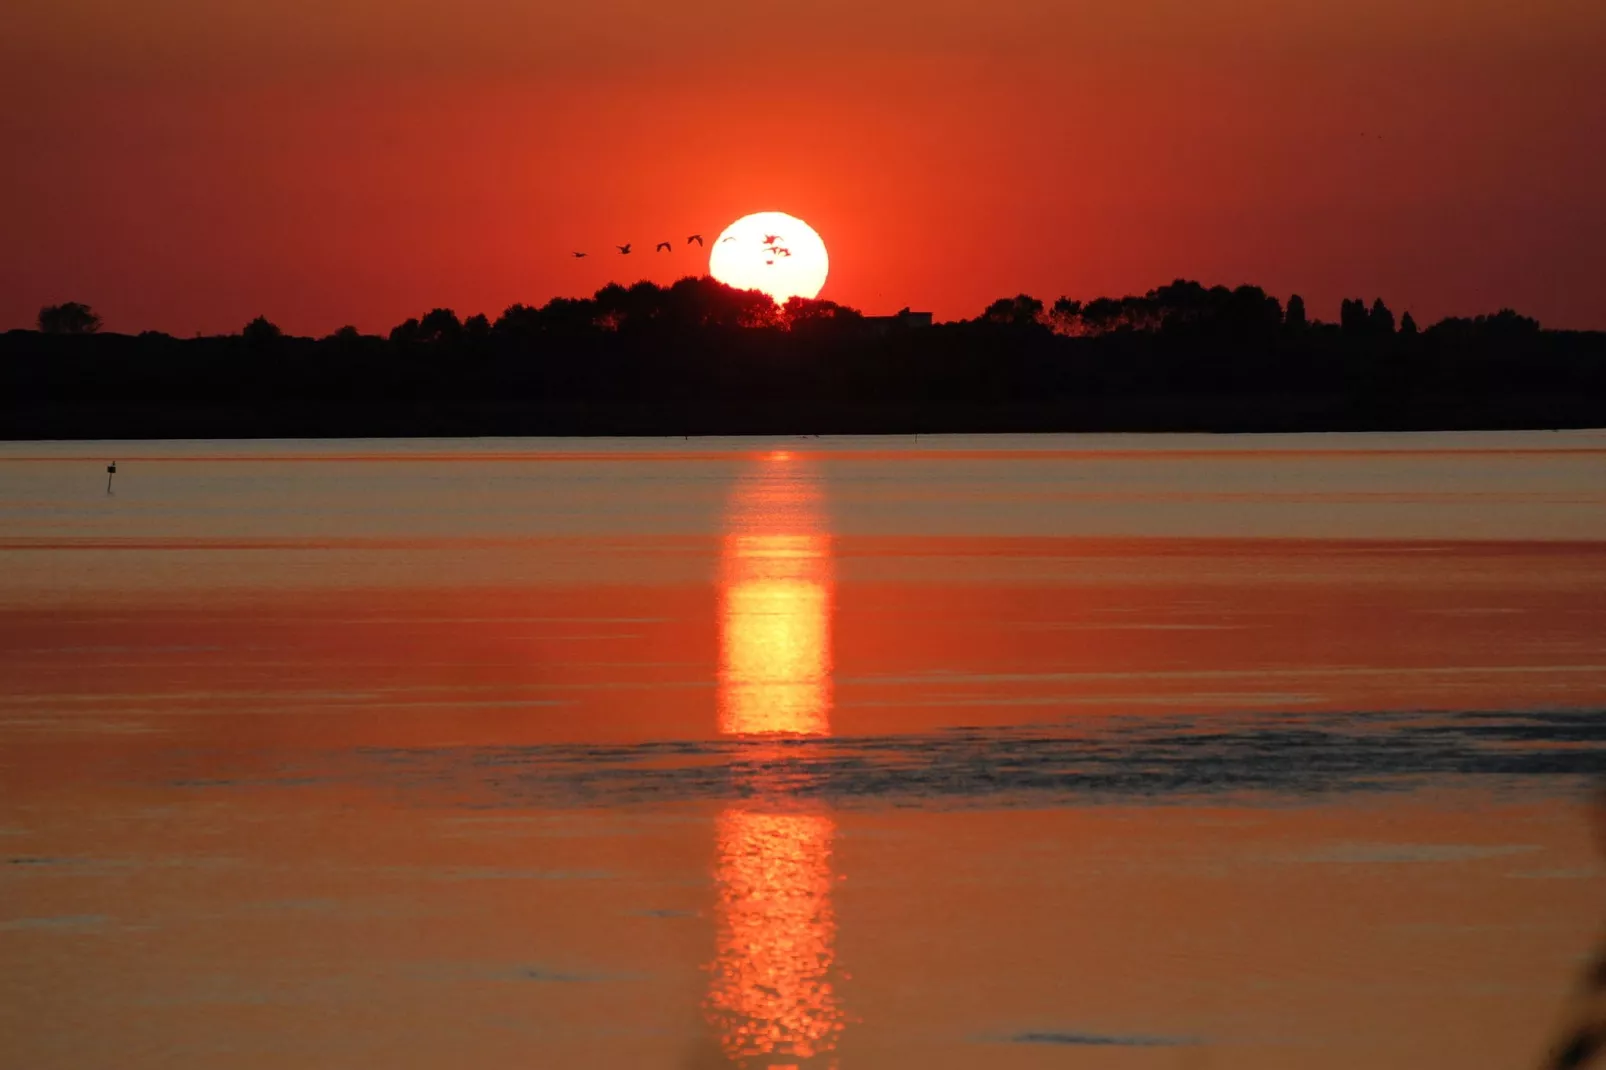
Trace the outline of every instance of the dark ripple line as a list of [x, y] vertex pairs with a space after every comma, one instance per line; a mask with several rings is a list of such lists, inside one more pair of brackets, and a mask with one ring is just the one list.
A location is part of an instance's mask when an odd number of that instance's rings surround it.
[[1405, 789], [1440, 780], [1479, 777], [1518, 782], [1542, 778], [1582, 778], [1606, 771], [1606, 718], [1599, 709], [1554, 711], [1260, 716], [1224, 721], [1220, 716], [1133, 719], [1055, 730], [1039, 725], [983, 729], [970, 727], [913, 735], [429, 748], [376, 748], [359, 753], [373, 774], [414, 788], [450, 791], [489, 805], [620, 805], [713, 799], [788, 798], [901, 805], [1034, 804], [1124, 797], [1155, 799], [1249, 793], [1295, 798], [1324, 794]]

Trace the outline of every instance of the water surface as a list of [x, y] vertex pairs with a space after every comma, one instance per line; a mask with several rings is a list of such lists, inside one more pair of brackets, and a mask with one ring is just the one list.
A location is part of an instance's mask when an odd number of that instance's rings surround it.
[[9, 1063], [34, 1067], [463, 1065], [739, 1067], [1491, 1067], [1533, 1060], [1595, 929], [1602, 882], [1577, 807], [1606, 739], [1606, 433], [1484, 435], [1031, 437], [750, 440], [11, 444], [0, 448], [0, 804], [0, 1030]]

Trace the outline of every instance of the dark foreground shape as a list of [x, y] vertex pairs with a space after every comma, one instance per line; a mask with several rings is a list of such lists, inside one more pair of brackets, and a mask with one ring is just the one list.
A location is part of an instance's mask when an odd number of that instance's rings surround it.
[[790, 405], [742, 401], [668, 405], [623, 402], [556, 404], [443, 401], [400, 401], [369, 405], [277, 401], [257, 404], [64, 404], [0, 410], [0, 440], [74, 440], [603, 436], [632, 437], [747, 435], [901, 435], [957, 433], [1151, 432], [1265, 433], [1282, 432], [1571, 429], [1606, 427], [1606, 407], [1596, 400], [1562, 396], [1525, 396], [1503, 399], [1449, 398], [1408, 408], [1356, 406], [1349, 398], [1190, 399], [1173, 397], [1127, 398], [1041, 404], [995, 403], [984, 405]]
[[1453, 430], [1606, 427], [1606, 333], [1550, 331], [1515, 313], [1444, 322], [1420, 332], [1407, 315], [1399, 326], [1383, 303], [1346, 302], [1341, 325], [1307, 321], [1302, 301], [1282, 304], [1252, 286], [1231, 290], [1178, 282], [1140, 297], [1044, 305], [1024, 295], [996, 302], [974, 321], [927, 327], [918, 316], [871, 318], [830, 302], [793, 301], [780, 310], [761, 294], [736, 292], [703, 278], [668, 286], [606, 287], [593, 298], [512, 307], [494, 322], [437, 309], [378, 338], [347, 328], [321, 340], [287, 337], [262, 319], [237, 336], [178, 339], [163, 335], [13, 332], [0, 336], [0, 436], [8, 439], [916, 433], [964, 432]]

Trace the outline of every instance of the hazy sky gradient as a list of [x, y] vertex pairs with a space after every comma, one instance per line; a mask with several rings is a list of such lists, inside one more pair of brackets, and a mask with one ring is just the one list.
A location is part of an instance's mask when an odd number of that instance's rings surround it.
[[[1422, 320], [1513, 305], [1555, 326], [1606, 327], [1606, 7], [1597, 0], [1414, 0], [1137, 0], [982, 0], [791, 5], [702, 0], [676, 5], [620, 0], [562, 5], [501, 0], [257, 0], [13, 0], [0, 44], [0, 327], [28, 325], [43, 302], [88, 300], [115, 330], [232, 331], [260, 312], [294, 332], [323, 333], [349, 322], [375, 332], [441, 304], [465, 314], [593, 290], [606, 281], [702, 272], [705, 257], [646, 253], [655, 241], [716, 232], [742, 213], [774, 207], [804, 217], [824, 235], [833, 259], [825, 296], [879, 312], [910, 304], [950, 317], [974, 315], [990, 298], [1024, 289], [1046, 299], [1141, 291], [1179, 276], [1304, 293], [1315, 315], [1335, 319], [1340, 296], [1383, 296]], [[639, 250], [624, 261], [610, 247], [628, 240]]]

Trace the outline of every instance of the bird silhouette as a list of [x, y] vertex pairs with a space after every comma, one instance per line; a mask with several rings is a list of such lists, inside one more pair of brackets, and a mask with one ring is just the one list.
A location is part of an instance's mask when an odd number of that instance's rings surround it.
[[687, 237], [686, 242], [688, 244], [695, 242], [700, 246], [704, 245], [703, 237], [699, 234], [694, 234]]
[[772, 253], [777, 256], [789, 257], [792, 255], [789, 249], [787, 248], [777, 246], [772, 248]]
[[763, 244], [766, 245], [773, 246], [781, 240], [780, 236], [774, 235], [766, 235], [763, 240]]
[[616, 246], [621, 254], [626, 255], [630, 254], [631, 250], [631, 243], [627, 243], [622, 245]]
[[730, 242], [736, 240], [735, 236], [728, 236], [721, 239], [721, 243]]
[[655, 251], [672, 251], [672, 245], [669, 241], [658, 242], [655, 247]]
[[578, 258], [583, 258], [589, 255], [585, 252], [580, 251], [576, 251], [572, 253], [573, 257]]

